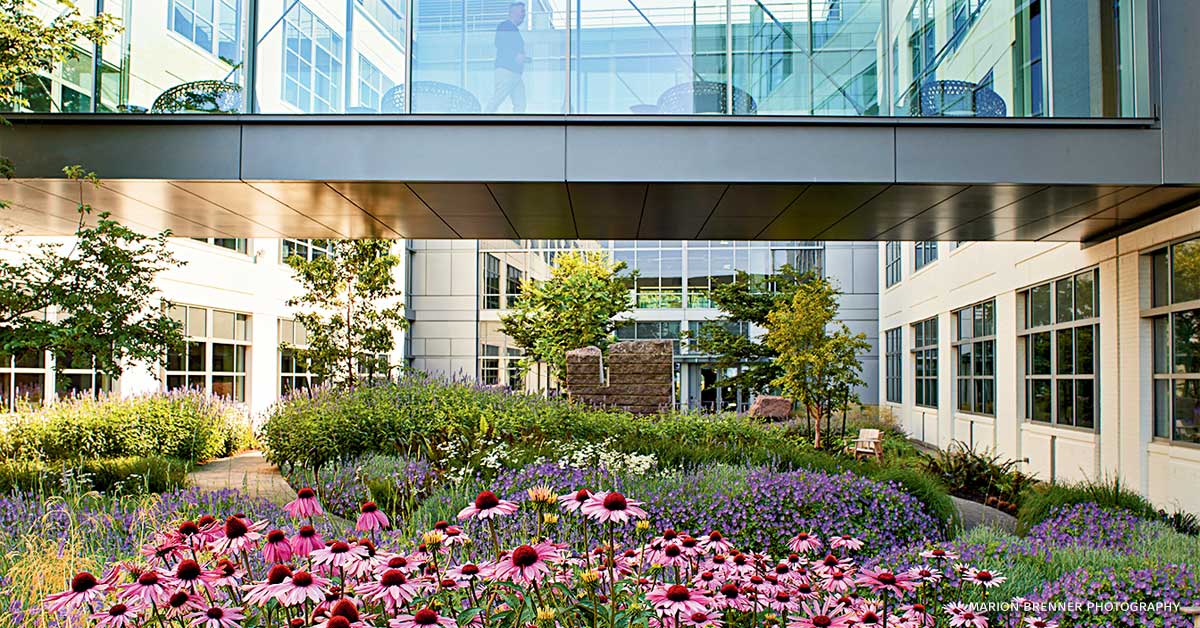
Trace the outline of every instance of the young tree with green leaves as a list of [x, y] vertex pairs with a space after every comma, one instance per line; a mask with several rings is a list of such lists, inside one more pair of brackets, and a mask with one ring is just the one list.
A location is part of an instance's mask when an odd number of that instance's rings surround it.
[[393, 243], [385, 240], [331, 240], [329, 254], [310, 260], [294, 255], [285, 260], [304, 289], [304, 294], [288, 301], [288, 306], [300, 308], [294, 318], [307, 330], [308, 346], [292, 347], [300, 358], [308, 361], [313, 372], [330, 382], [351, 386], [356, 383], [360, 370], [372, 374], [389, 371], [390, 366], [374, 356], [391, 353], [395, 347], [395, 332], [407, 328], [400, 288], [396, 287], [394, 272], [401, 262], [400, 257], [391, 253]]
[[713, 305], [723, 313], [719, 318], [702, 323], [696, 333], [688, 335], [696, 351], [711, 356], [711, 364], [719, 374], [734, 371], [734, 375], [721, 375], [713, 386], [746, 390], [750, 394], [767, 394], [782, 371], [774, 359], [777, 353], [763, 341], [751, 339], [749, 332], [751, 327], [765, 328], [771, 311], [790, 301], [800, 284], [817, 276], [812, 273], [801, 273], [786, 264], [771, 276], [753, 277], [742, 271], [738, 272], [733, 282], [716, 285], [710, 294]]
[[557, 256], [551, 275], [547, 280], [524, 281], [521, 293], [509, 313], [501, 317], [501, 330], [525, 351], [524, 363], [526, 368], [537, 362], [547, 362], [552, 374], [561, 381], [566, 374], [566, 353], [571, 350], [589, 346], [604, 348], [610, 343], [614, 329], [622, 322], [616, 318], [631, 308], [629, 290], [624, 280], [617, 275], [626, 268], [624, 262], [613, 262], [607, 253], [595, 251], [574, 251]]
[[0, 261], [0, 354], [47, 350], [59, 355], [92, 356], [95, 368], [115, 378], [132, 362], [161, 362], [168, 348], [183, 342], [179, 323], [167, 316], [167, 304], [159, 295], [154, 282], [159, 272], [182, 265], [167, 249], [167, 231], [146, 237], [110, 219], [108, 212], [95, 213], [95, 226], [86, 224], [95, 211], [83, 201], [85, 185], [100, 185], [94, 173], [86, 173], [79, 167], [64, 168], [65, 175], [78, 184], [80, 220], [72, 241], [45, 243], [27, 250], [9, 238], [5, 238], [18, 254]]
[[836, 321], [839, 291], [825, 278], [813, 277], [797, 285], [791, 299], [774, 308], [767, 316], [764, 343], [776, 353], [775, 361], [781, 374], [772, 382], [803, 407], [814, 426], [814, 448], [822, 448], [822, 420], [832, 417], [834, 412], [847, 410], [851, 404], [859, 402], [854, 387], [865, 385], [859, 356], [871, 348], [865, 334], [852, 334], [844, 322]]

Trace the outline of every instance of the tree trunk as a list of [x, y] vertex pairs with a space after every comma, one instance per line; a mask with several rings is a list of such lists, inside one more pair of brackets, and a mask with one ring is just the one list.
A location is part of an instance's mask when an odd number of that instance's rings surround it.
[[[821, 435], [821, 417], [819, 411], [819, 406], [810, 405], [806, 413], [807, 415], [812, 421], [814, 428], [813, 432], [814, 444], [814, 449], [820, 450], [822, 448]], [[816, 414], [814, 417], [814, 411]]]

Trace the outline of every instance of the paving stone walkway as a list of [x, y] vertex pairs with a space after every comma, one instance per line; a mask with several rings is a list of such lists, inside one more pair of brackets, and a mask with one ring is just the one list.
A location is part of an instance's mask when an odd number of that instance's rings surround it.
[[1010, 533], [1015, 532], [1017, 524], [1016, 518], [1004, 512], [973, 501], [951, 496], [959, 512], [964, 531], [969, 531], [977, 527], [985, 525]]
[[277, 468], [267, 462], [260, 451], [248, 451], [226, 458], [211, 461], [199, 467], [188, 475], [190, 483], [204, 490], [213, 491], [227, 489], [237, 489], [250, 496], [265, 498], [277, 504], [282, 505], [296, 498], [296, 493], [280, 474]]

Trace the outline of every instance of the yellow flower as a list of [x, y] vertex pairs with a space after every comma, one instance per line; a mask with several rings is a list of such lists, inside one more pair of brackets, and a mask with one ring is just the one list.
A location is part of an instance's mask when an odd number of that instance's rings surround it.
[[598, 571], [594, 570], [589, 570], [582, 572], [579, 576], [580, 582], [586, 586], [591, 587], [596, 585], [600, 579], [600, 575]]
[[548, 513], [543, 513], [543, 523], [547, 525], [556, 525], [559, 521], [559, 515], [556, 513], [546, 512]]
[[437, 530], [432, 530], [422, 534], [422, 542], [431, 550], [441, 546], [446, 539], [445, 534]]
[[544, 505], [551, 505], [556, 503], [557, 497], [555, 493], [546, 485], [539, 485], [527, 490], [528, 497], [533, 504]]
[[545, 623], [553, 622], [555, 618], [555, 609], [542, 607], [537, 610], [536, 618], [538, 622]]
[[650, 524], [647, 520], [644, 519], [636, 521], [635, 528], [637, 532], [642, 533], [646, 532], [650, 530]]

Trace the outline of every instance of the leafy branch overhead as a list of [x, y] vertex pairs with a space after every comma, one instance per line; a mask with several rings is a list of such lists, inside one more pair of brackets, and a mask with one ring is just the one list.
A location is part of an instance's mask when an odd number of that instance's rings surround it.
[[375, 357], [391, 353], [395, 347], [395, 333], [407, 327], [401, 295], [393, 274], [402, 260], [391, 252], [392, 242], [380, 240], [340, 240], [329, 242], [329, 254], [311, 259], [293, 255], [286, 260], [304, 289], [303, 294], [288, 301], [289, 306], [299, 308], [294, 319], [307, 330], [307, 346], [295, 348], [300, 358], [308, 361], [313, 372], [330, 381], [353, 386], [360, 373], [387, 373], [390, 368], [387, 359]]
[[621, 322], [617, 317], [631, 308], [629, 293], [625, 280], [617, 276], [626, 268], [623, 262], [613, 263], [607, 254], [599, 251], [576, 251], [558, 255], [550, 277], [545, 280], [526, 280], [522, 285], [522, 292], [509, 313], [501, 317], [501, 331], [525, 351], [525, 367], [538, 362], [547, 362], [553, 375], [561, 380], [565, 377], [566, 353], [571, 350], [589, 346], [606, 347], [611, 341], [613, 332]]

